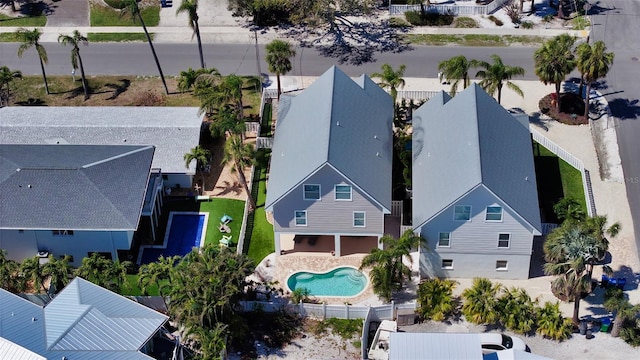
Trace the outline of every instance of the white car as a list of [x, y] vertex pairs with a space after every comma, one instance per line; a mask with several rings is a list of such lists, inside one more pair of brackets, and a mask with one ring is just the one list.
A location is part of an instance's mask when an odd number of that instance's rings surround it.
[[483, 354], [488, 354], [493, 353], [499, 351], [510, 349], [523, 351], [530, 352], [530, 350], [522, 339], [499, 333], [479, 333], [478, 336], [480, 340]]

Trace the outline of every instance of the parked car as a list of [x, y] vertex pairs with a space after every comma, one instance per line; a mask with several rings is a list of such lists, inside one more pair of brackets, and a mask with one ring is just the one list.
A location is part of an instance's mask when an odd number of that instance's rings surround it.
[[520, 350], [530, 352], [530, 350], [523, 340], [519, 338], [499, 333], [482, 333], [478, 335], [481, 343], [482, 349], [483, 354], [487, 354], [508, 349]]

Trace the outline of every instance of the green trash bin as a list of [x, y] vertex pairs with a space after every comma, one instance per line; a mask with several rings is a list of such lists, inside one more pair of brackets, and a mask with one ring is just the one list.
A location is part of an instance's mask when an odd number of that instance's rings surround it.
[[607, 318], [606, 318], [602, 320], [602, 324], [600, 328], [600, 331], [605, 333], [609, 331], [611, 324], [611, 319]]

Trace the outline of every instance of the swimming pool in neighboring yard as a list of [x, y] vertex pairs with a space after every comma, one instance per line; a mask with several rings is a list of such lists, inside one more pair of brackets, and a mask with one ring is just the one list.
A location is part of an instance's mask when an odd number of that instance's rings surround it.
[[287, 286], [292, 291], [298, 288], [305, 288], [309, 290], [310, 295], [317, 296], [342, 297], [350, 297], [355, 296], [362, 292], [366, 287], [368, 282], [367, 277], [361, 272], [355, 268], [351, 267], [339, 267], [325, 273], [319, 273], [304, 271], [293, 273], [287, 280]]
[[183, 256], [190, 252], [193, 247], [201, 247], [205, 244], [206, 226], [208, 219], [208, 213], [188, 212], [171, 212], [168, 219], [167, 228], [163, 245], [159, 246], [141, 246], [141, 257], [140, 264], [147, 264], [156, 261], [160, 255], [167, 257], [177, 255]]

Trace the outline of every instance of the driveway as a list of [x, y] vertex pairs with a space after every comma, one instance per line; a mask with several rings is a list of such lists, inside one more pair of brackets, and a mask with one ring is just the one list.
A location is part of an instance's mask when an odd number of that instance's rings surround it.
[[47, 22], [46, 27], [71, 27], [73, 26], [82, 27], [90, 25], [89, 16], [89, 0], [45, 0], [44, 2], [48, 5]]

